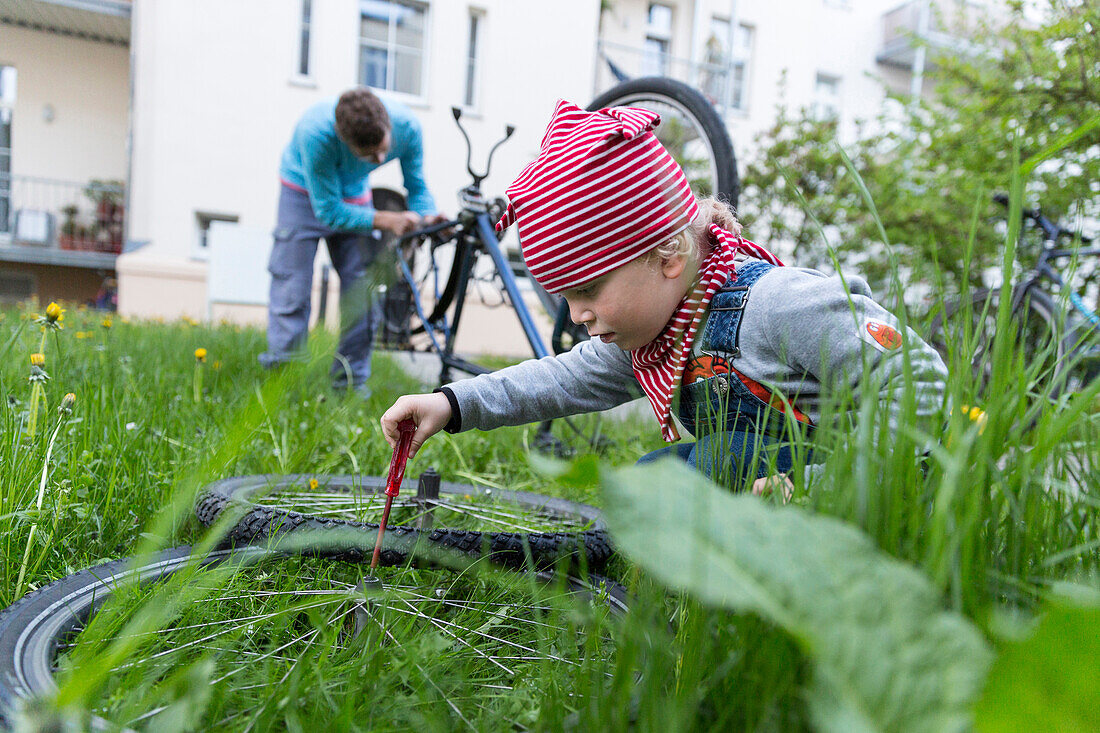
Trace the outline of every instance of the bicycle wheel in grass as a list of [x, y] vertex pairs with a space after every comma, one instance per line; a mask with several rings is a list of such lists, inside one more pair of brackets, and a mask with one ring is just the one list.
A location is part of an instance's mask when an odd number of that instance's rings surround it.
[[[415, 488], [406, 488], [394, 500], [381, 562], [389, 566], [404, 563], [410, 555], [485, 557], [506, 567], [523, 568], [530, 562], [539, 567], [552, 567], [565, 558], [594, 570], [602, 569], [613, 553], [599, 510], [585, 504], [537, 494], [440, 481], [435, 471], [425, 471]], [[370, 554], [377, 537], [378, 523], [385, 502], [383, 477], [340, 475], [256, 475], [221, 480], [206, 487], [195, 509], [201, 522], [210, 527], [229, 506], [242, 513], [225, 535], [226, 544], [240, 545], [311, 530], [315, 553], [357, 562]]]
[[[28, 595], [0, 613], [0, 723], [13, 724], [20, 702], [56, 690], [56, 680], [113, 660], [105, 684], [94, 693], [92, 727], [157, 727], [156, 716], [199, 688], [207, 701], [187, 711], [197, 729], [235, 729], [270, 726], [279, 700], [293, 694], [299, 714], [322, 716], [335, 698], [337, 707], [362, 703], [375, 719], [383, 709], [388, 723], [398, 728], [417, 720], [417, 709], [430, 699], [436, 703], [435, 713], [477, 729], [509, 727], [519, 695], [537, 695], [530, 683], [550, 666], [587, 672], [557, 677], [578, 682], [566, 695], [584, 697], [582, 682], [595, 664], [601, 669], [614, 651], [607, 617], [626, 608], [621, 587], [592, 575], [588, 579], [504, 571], [452, 572], [442, 569], [388, 568], [377, 571], [384, 586], [363, 592], [365, 568], [311, 557], [279, 555], [256, 547], [215, 552], [197, 562], [187, 546], [164, 551], [144, 561], [117, 560], [70, 575]], [[120, 644], [129, 648], [112, 659]], [[385, 700], [371, 711], [370, 700]]]

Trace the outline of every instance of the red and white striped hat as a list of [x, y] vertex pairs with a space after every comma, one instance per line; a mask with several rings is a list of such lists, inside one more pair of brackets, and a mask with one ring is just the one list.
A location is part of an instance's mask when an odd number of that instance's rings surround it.
[[619, 107], [589, 112], [560, 99], [542, 141], [538, 157], [524, 169], [507, 190], [510, 204], [496, 227], [500, 232], [518, 220], [522, 254], [533, 277], [550, 293], [580, 286], [617, 268], [665, 242], [688, 227], [699, 211], [683, 171], [651, 131], [661, 122], [658, 114], [641, 108]]

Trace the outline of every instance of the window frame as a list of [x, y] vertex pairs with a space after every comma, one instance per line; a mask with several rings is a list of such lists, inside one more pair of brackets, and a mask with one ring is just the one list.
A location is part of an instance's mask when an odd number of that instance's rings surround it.
[[[301, 81], [313, 81], [313, 66], [314, 46], [312, 39], [313, 21], [315, 8], [312, 0], [300, 0], [298, 7], [297, 23], [295, 24], [296, 42], [295, 46], [296, 50], [293, 69], [292, 78]], [[305, 71], [301, 70], [304, 61]]]
[[[643, 43], [643, 75], [649, 75], [648, 64], [654, 63], [653, 72], [662, 76], [669, 76], [671, 71], [672, 51], [672, 40], [674, 35], [675, 21], [675, 8], [671, 5], [664, 2], [652, 1], [647, 3], [645, 33]], [[652, 25], [652, 12], [657, 6], [668, 11], [668, 29]], [[650, 55], [648, 46], [651, 42], [658, 44], [661, 50], [654, 56]]]
[[484, 46], [486, 11], [482, 8], [469, 6], [467, 16], [466, 53], [464, 59], [464, 86], [462, 104], [462, 109], [477, 113], [481, 106], [483, 85], [482, 80], [482, 58]]
[[[842, 76], [818, 70], [815, 75], [812, 99], [813, 103], [812, 108], [814, 118], [820, 121], [830, 121], [839, 122], [842, 114], [841, 95], [841, 85], [843, 80]], [[831, 86], [832, 92], [827, 99], [822, 92], [823, 86]], [[831, 114], [826, 112], [831, 110]]]
[[[380, 95], [393, 97], [415, 105], [427, 105], [428, 95], [431, 39], [431, 2], [427, 0], [372, 0], [370, 1], [391, 6], [391, 12], [387, 25], [387, 40], [385, 41], [387, 86], [379, 87], [368, 84], [362, 75], [363, 69], [362, 55], [364, 47], [382, 48], [377, 40], [365, 39], [361, 34], [362, 14], [362, 4], [359, 4], [357, 40], [358, 53], [356, 77], [356, 82], [371, 89]], [[421, 48], [417, 49], [397, 44], [395, 39], [396, 29], [392, 7], [402, 6], [418, 10], [422, 13], [422, 23]], [[419, 93], [414, 93], [387, 87], [391, 78], [396, 76], [396, 53], [399, 49], [408, 52], [417, 51], [420, 55]]]
[[234, 224], [240, 224], [240, 215], [206, 210], [194, 210], [194, 216], [196, 237], [194, 241], [193, 252], [193, 259], [207, 260], [209, 256], [208, 234], [210, 226], [214, 222], [222, 222]]

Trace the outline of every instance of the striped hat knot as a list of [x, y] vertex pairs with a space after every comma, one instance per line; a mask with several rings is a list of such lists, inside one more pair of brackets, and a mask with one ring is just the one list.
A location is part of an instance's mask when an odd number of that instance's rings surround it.
[[507, 189], [509, 205], [496, 227], [498, 232], [518, 223], [523, 257], [533, 277], [549, 292], [560, 292], [595, 279], [657, 247], [688, 227], [699, 211], [684, 172], [652, 133], [661, 116], [643, 108], [617, 107], [590, 112], [562, 99], [557, 105], [541, 142], [539, 154]]

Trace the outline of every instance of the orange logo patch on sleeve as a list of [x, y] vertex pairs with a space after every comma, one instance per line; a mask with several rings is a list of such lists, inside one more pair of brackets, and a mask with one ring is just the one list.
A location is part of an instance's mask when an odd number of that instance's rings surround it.
[[887, 350], [892, 350], [901, 346], [902, 342], [902, 336], [895, 328], [888, 324], [880, 321], [872, 320], [868, 320], [865, 325], [866, 330], [873, 340], [882, 347]]

